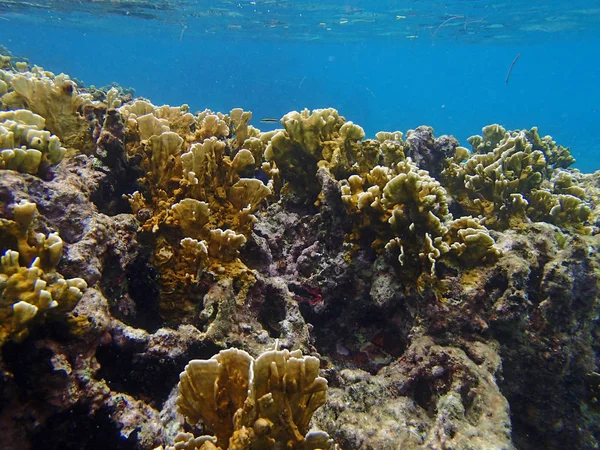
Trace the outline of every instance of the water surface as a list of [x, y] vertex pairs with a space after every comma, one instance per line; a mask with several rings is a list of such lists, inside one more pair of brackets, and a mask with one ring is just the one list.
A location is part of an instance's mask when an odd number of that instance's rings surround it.
[[[600, 123], [600, 60], [600, 3], [585, 1], [503, 1], [300, 1], [83, 1], [0, 1], [0, 44], [48, 70], [67, 73], [87, 83], [99, 86], [115, 82], [135, 88], [137, 94], [151, 99], [154, 103], [189, 104], [194, 109], [209, 108], [226, 112], [237, 106], [254, 111], [254, 124], [265, 130], [274, 125], [259, 123], [261, 117], [279, 117], [292, 109], [334, 107], [349, 119], [363, 126], [370, 137], [380, 130], [406, 130], [426, 123], [434, 127], [437, 135], [453, 134], [463, 143], [487, 124], [497, 122], [509, 128], [539, 127], [542, 134], [550, 134], [562, 145], [569, 146], [578, 160], [576, 166], [585, 172], [600, 169], [600, 146], [594, 133]], [[509, 68], [519, 54], [507, 82]]]

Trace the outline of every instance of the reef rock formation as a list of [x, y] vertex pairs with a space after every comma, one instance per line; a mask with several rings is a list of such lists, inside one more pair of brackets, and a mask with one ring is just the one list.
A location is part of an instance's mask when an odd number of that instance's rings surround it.
[[598, 448], [600, 439], [600, 369], [597, 356], [600, 283], [600, 174], [583, 174], [567, 168], [573, 161], [567, 149], [532, 130], [508, 131], [495, 124], [470, 140], [472, 152], [447, 135], [436, 138], [431, 128], [380, 133], [366, 140], [362, 129], [332, 109], [292, 112], [282, 118], [282, 129], [264, 134], [250, 125], [251, 113], [236, 108], [227, 114], [156, 105], [112, 90], [87, 92], [65, 76], [0, 57], [0, 402], [2, 448], [188, 449], [483, 449]]

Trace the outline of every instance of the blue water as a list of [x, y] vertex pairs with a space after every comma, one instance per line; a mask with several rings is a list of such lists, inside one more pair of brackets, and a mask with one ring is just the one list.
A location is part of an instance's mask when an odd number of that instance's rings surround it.
[[[279, 1], [233, 2], [225, 1], [111, 1], [46, 1], [30, 2], [0, 1], [0, 44], [50, 71], [62, 72], [98, 87], [115, 81], [157, 104], [189, 104], [193, 110], [211, 109], [226, 112], [237, 106], [254, 112], [253, 124], [263, 130], [274, 127], [260, 122], [261, 117], [279, 117], [292, 109], [334, 107], [345, 117], [364, 127], [368, 137], [381, 130], [406, 130], [424, 124], [434, 126], [437, 135], [452, 134], [462, 143], [488, 123], [499, 123], [510, 129], [538, 126], [542, 134], [550, 134], [559, 143], [570, 148], [577, 160], [575, 167], [587, 172], [600, 169], [600, 146], [597, 135], [600, 119], [600, 1], [530, 2], [433, 1], [405, 2], [377, 1], [305, 2]], [[519, 57], [506, 84], [507, 72], [518, 53]]]

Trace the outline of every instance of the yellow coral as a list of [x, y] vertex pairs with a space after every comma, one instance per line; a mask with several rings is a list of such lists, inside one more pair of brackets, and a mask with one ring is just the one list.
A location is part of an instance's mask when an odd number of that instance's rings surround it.
[[547, 190], [540, 189], [532, 192], [530, 198], [530, 204], [528, 210], [528, 214], [535, 220], [546, 221], [563, 227], [570, 226], [586, 234], [589, 232], [588, 228], [581, 226], [587, 221], [591, 214], [591, 208], [580, 198], [573, 195], [565, 194], [555, 194]]
[[53, 233], [48, 236], [34, 232], [30, 229], [36, 210], [34, 203], [22, 202], [14, 207], [15, 220], [0, 219], [0, 246], [15, 243], [19, 251], [8, 249], [0, 258], [0, 345], [7, 339], [21, 339], [27, 336], [30, 323], [35, 320], [41, 320], [48, 315], [64, 315], [73, 309], [87, 287], [86, 283], [82, 278], [65, 279], [55, 270], [62, 256], [63, 243], [58, 234]]
[[[528, 216], [534, 220], [545, 220], [556, 223], [561, 226], [573, 226], [579, 229], [588, 217], [589, 206], [585, 205], [585, 191], [581, 188], [574, 186], [568, 175], [559, 173], [558, 169], [568, 167], [574, 160], [567, 149], [557, 145], [549, 136], [541, 137], [535, 127], [530, 130], [508, 131], [498, 125], [491, 125], [483, 128], [483, 136], [474, 136], [468, 139], [473, 147], [473, 155], [468, 155], [464, 148], [458, 148], [454, 157], [447, 160], [447, 167], [442, 173], [443, 180], [450, 192], [469, 214], [486, 216], [486, 225], [498, 228], [517, 226]], [[557, 193], [577, 197], [578, 200], [557, 196], [549, 190], [543, 190], [555, 173], [559, 174], [553, 186]], [[554, 210], [554, 214], [550, 214], [550, 210], [560, 203], [560, 207]]]
[[244, 286], [249, 285], [250, 273], [238, 258], [239, 250], [245, 243], [256, 220], [253, 214], [271, 193], [272, 182], [267, 185], [253, 175], [262, 167], [262, 154], [266, 146], [266, 137], [248, 125], [251, 115], [239, 109], [233, 110], [229, 116], [207, 110], [195, 115], [190, 114], [186, 105], [179, 108], [157, 107], [145, 101], [138, 101], [119, 107], [127, 127], [126, 144], [129, 153], [141, 156], [141, 167], [146, 172], [140, 180], [145, 193], [135, 192], [128, 197], [134, 212], [147, 211], [151, 214], [141, 226], [144, 231], [151, 232], [155, 243], [152, 262], [159, 268], [160, 304], [163, 317], [169, 319], [186, 316], [190, 313], [177, 305], [200, 303], [201, 298], [197, 284], [203, 272], [208, 271], [217, 277], [226, 276], [236, 279]]
[[0, 169], [8, 169], [33, 174], [43, 171], [52, 165], [58, 164], [63, 158], [66, 152], [58, 137], [45, 130], [45, 119], [39, 115], [35, 114], [28, 110], [21, 109], [17, 110], [0, 112]]
[[61, 140], [65, 146], [77, 149], [81, 152], [92, 152], [95, 146], [90, 130], [90, 125], [82, 113], [85, 106], [92, 101], [91, 95], [79, 93], [76, 84], [65, 74], [56, 75], [39, 67], [35, 66], [30, 70], [23, 70], [20, 74], [2, 70], [0, 76], [10, 87], [9, 91], [1, 97], [1, 101], [5, 109], [28, 109], [44, 118], [47, 129]]
[[195, 237], [205, 236], [206, 232], [203, 228], [208, 222], [210, 218], [210, 212], [208, 204], [191, 198], [186, 198], [171, 206], [171, 210], [173, 211], [173, 216], [186, 236]]
[[[377, 236], [371, 245], [377, 250], [383, 248], [398, 255], [397, 260], [403, 268], [402, 274], [405, 278], [414, 280], [423, 273], [435, 275], [436, 262], [442, 258], [453, 258], [464, 264], [474, 264], [497, 257], [500, 253], [488, 231], [478, 220], [470, 217], [453, 219], [448, 209], [446, 190], [425, 171], [419, 169], [409, 157], [390, 168], [376, 165], [365, 177], [354, 175], [342, 184], [342, 199], [355, 221], [356, 230], [352, 238], [366, 228]], [[413, 261], [421, 261], [421, 266], [415, 265]]]
[[306, 109], [301, 112], [292, 111], [282, 118], [282, 123], [285, 129], [277, 132], [272, 137], [265, 151], [265, 161], [274, 161], [282, 172], [283, 176], [300, 195], [304, 190], [311, 194], [315, 194], [317, 185], [315, 176], [317, 165], [329, 168], [331, 172], [339, 176], [346, 176], [348, 171], [357, 161], [361, 146], [357, 143], [365, 136], [362, 128], [350, 122], [346, 122], [344, 117], [339, 115], [335, 109], [330, 108], [311, 111]]
[[214, 437], [206, 436], [195, 438], [190, 435], [180, 435], [177, 439], [181, 442], [187, 442], [190, 448], [241, 450], [248, 448], [271, 448], [275, 446], [282, 446], [288, 449], [332, 449], [337, 448], [324, 432], [307, 433], [312, 415], [325, 401], [327, 386], [326, 380], [318, 376], [319, 359], [309, 356], [302, 356], [301, 351], [274, 350], [263, 353], [255, 360], [245, 352], [237, 349], [228, 349], [221, 352], [209, 360], [194, 360], [189, 363], [180, 377], [177, 405], [179, 410], [191, 425], [202, 422], [206, 428], [214, 433]]

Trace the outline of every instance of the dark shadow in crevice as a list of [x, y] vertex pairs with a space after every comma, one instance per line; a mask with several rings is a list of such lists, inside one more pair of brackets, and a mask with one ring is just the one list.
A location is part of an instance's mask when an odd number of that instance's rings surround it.
[[78, 450], [82, 449], [91, 450], [132, 450], [136, 449], [137, 433], [133, 431], [127, 440], [121, 435], [117, 426], [111, 418], [108, 410], [102, 408], [91, 415], [87, 407], [80, 405], [66, 411], [53, 415], [41, 426], [36, 428], [31, 437], [31, 448], [50, 450]]
[[178, 382], [179, 376], [190, 359], [208, 359], [223, 349], [211, 343], [193, 345], [180, 356], [176, 358], [160, 355], [148, 354], [142, 344], [129, 343], [120, 346], [112, 343], [97, 348], [96, 357], [101, 366], [96, 376], [97, 379], [104, 379], [112, 391], [126, 393], [159, 409]]
[[257, 318], [263, 327], [268, 333], [271, 338], [279, 338], [281, 334], [281, 328], [280, 324], [286, 317], [286, 301], [285, 299], [278, 290], [267, 287], [263, 302], [258, 313]]
[[125, 275], [127, 282], [127, 292], [135, 304], [135, 314], [129, 317], [124, 318], [124, 322], [134, 327], [143, 329], [151, 333], [155, 332], [159, 328], [163, 325], [163, 321], [160, 315], [159, 308], [160, 292], [157, 284], [158, 276], [157, 270], [150, 263], [147, 256], [142, 254], [133, 262], [127, 267]]
[[[337, 300], [329, 299], [323, 308], [316, 308], [308, 302], [300, 302], [299, 307], [305, 321], [313, 326], [314, 344], [320, 354], [329, 359], [339, 368], [361, 369], [375, 374], [392, 359], [398, 358], [405, 352], [407, 345], [407, 339], [393, 319], [400, 314], [408, 317], [408, 313], [402, 311], [400, 306], [387, 310], [378, 311], [368, 308], [366, 303], [361, 306], [352, 306], [341, 296]], [[340, 292], [345, 291], [342, 286]]]
[[128, 155], [125, 146], [126, 137], [121, 115], [116, 109], [109, 109], [101, 119], [103, 127], [97, 139], [96, 151], [97, 161], [103, 162], [95, 168], [106, 175], [99, 180], [97, 189], [91, 194], [90, 198], [100, 212], [111, 216], [121, 213], [131, 213], [131, 208], [128, 200], [125, 195], [140, 190], [137, 180], [145, 174], [140, 167], [141, 155], [137, 154], [132, 156]]

